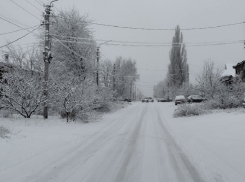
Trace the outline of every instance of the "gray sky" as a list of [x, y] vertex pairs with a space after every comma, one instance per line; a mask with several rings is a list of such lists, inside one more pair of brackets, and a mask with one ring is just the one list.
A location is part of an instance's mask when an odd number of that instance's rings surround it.
[[[189, 28], [206, 27], [228, 24], [243, 22], [245, 21], [245, 0], [158, 0], [126, 0], [122, 1], [110, 0], [60, 0], [54, 3], [55, 7], [60, 10], [68, 10], [74, 7], [79, 11], [81, 15], [88, 15], [89, 19], [97, 23], [116, 25], [121, 26], [147, 28], [168, 28], [172, 29], [179, 25], [181, 29]], [[188, 46], [188, 44], [210, 42], [236, 41], [245, 39], [245, 24], [236, 25], [212, 29], [182, 31], [184, 37], [184, 41], [187, 45], [187, 51], [188, 61], [190, 68], [190, 79], [193, 84], [195, 81], [195, 75], [199, 73], [205, 60], [213, 60], [217, 66], [224, 67], [224, 63], [237, 63], [244, 60], [244, 47], [243, 43], [236, 43], [224, 45], [206, 46]], [[138, 73], [140, 74], [140, 80], [137, 86], [146, 96], [152, 96], [153, 92], [153, 86], [165, 78], [169, 61], [169, 52], [172, 46], [154, 47], [134, 47], [110, 46], [105, 44], [101, 46], [102, 60], [106, 58], [113, 60], [118, 56], [122, 56], [126, 58], [131, 58], [137, 62]], [[95, 39], [114, 40], [137, 42], [171, 43], [174, 34], [174, 30], [166, 31], [157, 31], [135, 30], [124, 29], [91, 25]], [[50, 2], [46, 0], [12, 0], [32, 14], [30, 14], [9, 0], [1, 0], [0, 17], [6, 17], [24, 25], [20, 25], [21, 27], [40, 25], [41, 13], [45, 9], [37, 2]], [[10, 34], [0, 35], [0, 47], [5, 44], [7, 40], [12, 41], [28, 33], [27, 31], [21, 31]], [[13, 25], [0, 19], [1, 25], [0, 34], [3, 33], [21, 29]], [[28, 43], [34, 43], [36, 40], [30, 35], [15, 43], [26, 47]]]

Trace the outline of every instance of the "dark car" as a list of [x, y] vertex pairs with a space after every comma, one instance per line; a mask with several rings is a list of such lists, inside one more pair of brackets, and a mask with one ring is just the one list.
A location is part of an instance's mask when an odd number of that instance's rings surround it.
[[185, 96], [181, 95], [179, 95], [175, 97], [175, 105], [185, 103], [186, 101]]
[[167, 99], [163, 98], [159, 98], [158, 97], [157, 102], [167, 102]]
[[187, 98], [187, 102], [191, 103], [194, 102], [195, 102], [199, 103], [204, 101], [207, 100], [199, 95], [191, 95]]
[[164, 98], [160, 98], [156, 100], [158, 101], [156, 102], [171, 102], [173, 100], [171, 99]]
[[131, 99], [129, 98], [125, 98], [124, 101], [129, 102], [131, 102]]

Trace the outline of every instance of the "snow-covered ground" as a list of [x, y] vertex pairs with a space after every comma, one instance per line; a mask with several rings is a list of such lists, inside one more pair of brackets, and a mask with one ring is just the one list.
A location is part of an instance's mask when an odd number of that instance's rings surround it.
[[104, 115], [99, 121], [87, 123], [72, 122], [68, 123], [56, 117], [45, 120], [35, 117], [31, 119], [15, 118], [0, 118], [0, 126], [4, 126], [10, 129], [12, 133], [8, 138], [0, 138], [0, 181], [16, 182], [41, 181], [98, 181], [102, 182], [119, 181], [165, 181], [169, 182], [182, 181], [235, 182], [245, 182], [245, 131], [245, 110], [241, 109], [216, 113], [200, 116], [173, 118], [173, 112], [176, 107], [173, 103], [141, 103], [137, 102], [116, 112]]
[[211, 114], [199, 116], [175, 118], [171, 118], [172, 116], [173, 106], [166, 107], [162, 104], [162, 110], [166, 110], [163, 114], [166, 118], [168, 125], [174, 136], [188, 155], [189, 157], [194, 159], [195, 162], [208, 179], [207, 181], [228, 182], [234, 181], [235, 182], [240, 182], [245, 181], [245, 134], [244, 130], [245, 126], [245, 109], [241, 108], [237, 109], [218, 111]]

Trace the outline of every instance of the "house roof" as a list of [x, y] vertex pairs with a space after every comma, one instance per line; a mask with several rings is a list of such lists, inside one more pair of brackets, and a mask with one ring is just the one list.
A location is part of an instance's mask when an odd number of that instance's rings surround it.
[[226, 63], [225, 65], [225, 69], [233, 69], [231, 70], [235, 69], [232, 67], [236, 64], [230, 63]]
[[228, 64], [225, 64], [225, 70], [223, 72], [221, 76], [223, 77], [224, 76], [233, 76], [234, 78], [235, 74], [234, 64], [230, 63], [226, 63]]

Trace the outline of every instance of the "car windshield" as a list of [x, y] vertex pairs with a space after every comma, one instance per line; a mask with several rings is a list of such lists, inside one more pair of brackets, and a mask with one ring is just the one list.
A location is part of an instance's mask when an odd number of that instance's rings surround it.
[[175, 99], [184, 99], [186, 98], [182, 95], [179, 95], [178, 97], [177, 95]]
[[192, 95], [191, 98], [194, 99], [201, 99], [202, 97], [198, 95]]

